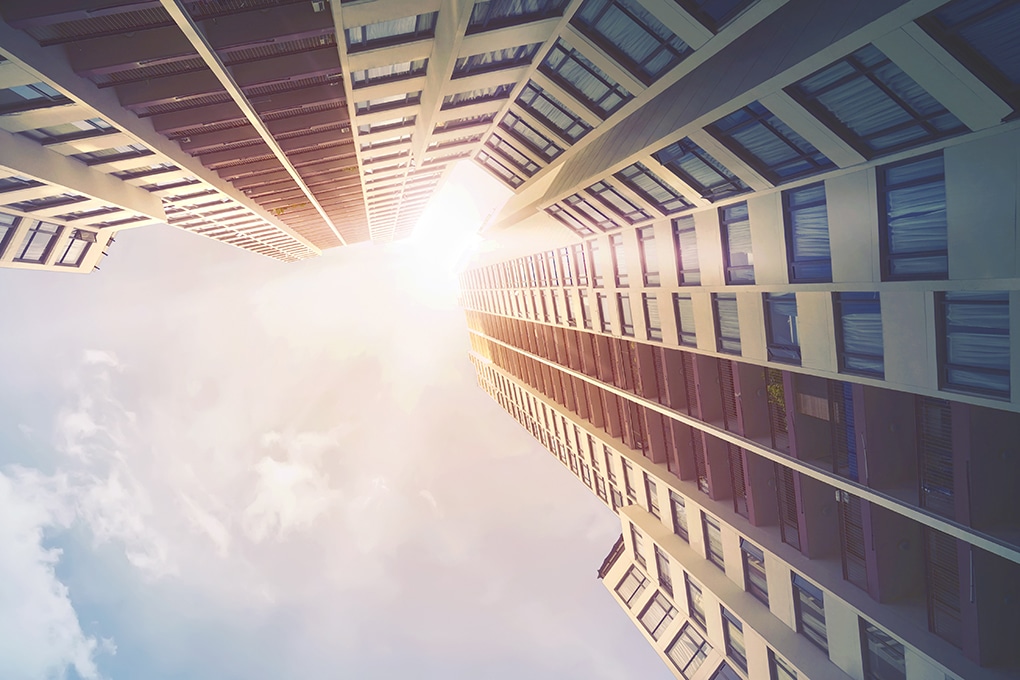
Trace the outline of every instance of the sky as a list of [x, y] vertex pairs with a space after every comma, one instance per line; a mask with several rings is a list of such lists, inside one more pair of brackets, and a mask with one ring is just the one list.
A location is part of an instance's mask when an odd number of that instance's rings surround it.
[[507, 193], [474, 165], [462, 164], [434, 199], [411, 240], [384, 245], [363, 244], [327, 251], [322, 257], [286, 265], [163, 225], [121, 232], [96, 273], [86, 276], [0, 269], [0, 678], [7, 680], [233, 680], [377, 678], [654, 680], [672, 677], [596, 577], [596, 570], [620, 532], [620, 520], [476, 385], [463, 312], [457, 308], [455, 273], [479, 242], [474, 232]]

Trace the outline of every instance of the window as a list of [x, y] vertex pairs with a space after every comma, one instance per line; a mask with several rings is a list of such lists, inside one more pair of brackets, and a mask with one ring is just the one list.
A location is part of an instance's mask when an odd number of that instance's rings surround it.
[[747, 203], [742, 202], [736, 204], [720, 208], [719, 213], [722, 235], [723, 252], [726, 277], [726, 284], [751, 284], [755, 283], [751, 234]]
[[723, 353], [741, 355], [740, 332], [736, 295], [732, 294], [713, 294], [712, 298], [715, 315], [717, 350]]
[[720, 526], [718, 521], [706, 514], [702, 513], [702, 521], [705, 540], [706, 554], [707, 559], [721, 569], [725, 570], [725, 564], [724, 560]]
[[636, 163], [613, 175], [663, 214], [667, 215], [689, 209], [693, 207], [684, 197], [654, 174], [643, 163]]
[[768, 587], [764, 562], [765, 558], [762, 550], [745, 539], [741, 538], [740, 542], [746, 591], [767, 606], [769, 605]]
[[728, 169], [689, 138], [685, 138], [653, 154], [656, 160], [679, 177], [707, 200], [716, 201], [750, 191], [749, 187]]
[[646, 84], [650, 84], [689, 55], [693, 51], [685, 42], [675, 35], [635, 0], [586, 0], [573, 17], [572, 23], [596, 44]]
[[685, 624], [677, 637], [666, 650], [666, 655], [673, 663], [684, 678], [689, 679], [694, 676], [712, 650], [699, 632], [689, 624]]
[[548, 251], [546, 254], [546, 258], [548, 266], [550, 281], [550, 286], [559, 286], [559, 278], [556, 254], [555, 251]]
[[625, 458], [621, 458], [625, 490], [629, 501], [633, 504], [637, 504], [637, 493], [633, 482], [634, 474], [633, 467], [630, 461]]
[[565, 198], [564, 202], [580, 214], [595, 227], [602, 231], [612, 230], [620, 227], [621, 225], [615, 221], [608, 215], [592, 203], [584, 196], [578, 193]]
[[588, 187], [586, 191], [595, 197], [613, 212], [631, 224], [641, 221], [651, 219], [650, 215], [621, 194], [612, 186], [604, 181], [600, 181]]
[[649, 286], [658, 286], [660, 283], [660, 277], [658, 255], [654, 242], [654, 227], [649, 226], [637, 230], [639, 253], [641, 261], [644, 285]]
[[514, 113], [510, 112], [504, 116], [499, 125], [517, 139], [545, 160], [552, 160], [562, 153], [564, 150]]
[[777, 655], [773, 650], [769, 649], [768, 653], [770, 673], [770, 680], [797, 680], [797, 673], [789, 663]]
[[692, 298], [690, 294], [673, 293], [674, 309], [678, 332], [678, 343], [683, 346], [696, 347], [697, 345], [694, 314]]
[[823, 591], [794, 572], [792, 578], [794, 593], [794, 602], [797, 631], [808, 639], [812, 643], [827, 654], [828, 650], [824, 606]]
[[593, 229], [578, 219], [578, 218], [558, 204], [555, 204], [546, 208], [545, 211], [580, 236], [589, 236], [596, 233]]
[[878, 190], [880, 198], [880, 218], [883, 276], [886, 280], [943, 279], [948, 278], [948, 239], [943, 155], [939, 154], [879, 168], [878, 173]]
[[363, 114], [399, 108], [408, 106], [420, 104], [421, 90], [412, 92], [387, 96], [374, 99], [356, 102], [355, 106], [357, 114]]
[[676, 0], [678, 4], [711, 31], [718, 32], [720, 28], [734, 18], [755, 1], [753, 0]]
[[539, 67], [540, 71], [603, 119], [615, 112], [634, 96], [617, 83], [607, 74], [562, 39], [558, 39]]
[[643, 626], [650, 634], [654, 640], [660, 639], [677, 614], [677, 610], [662, 593], [657, 591], [641, 613], [639, 619]]
[[1020, 8], [1014, 0], [956, 0], [917, 20], [919, 24], [990, 87], [1015, 107], [1020, 103], [1020, 71], [1016, 57], [1016, 41], [1013, 29], [1020, 20]]
[[500, 160], [483, 151], [479, 151], [476, 158], [479, 163], [506, 183], [515, 188], [523, 184], [524, 180], [510, 169]]
[[647, 579], [636, 567], [632, 566], [628, 570], [625, 576], [617, 586], [615, 590], [628, 608], [631, 608], [646, 587], [647, 583]]
[[84, 231], [74, 230], [71, 238], [64, 252], [57, 263], [58, 265], [75, 267], [79, 266], [92, 245], [96, 240], [96, 234]]
[[654, 341], [661, 341], [663, 338], [657, 296], [648, 294], [642, 294], [642, 300], [644, 311], [647, 339]]
[[617, 483], [617, 477], [614, 471], [613, 464], [613, 456], [610, 450], [607, 446], [603, 445], [603, 453], [605, 460], [607, 475], [611, 483]]
[[357, 88], [405, 79], [423, 75], [427, 72], [428, 59], [422, 59], [355, 71], [351, 72], [351, 80], [353, 88]]
[[608, 501], [606, 486], [605, 482], [603, 478], [596, 475], [594, 479], [596, 487], [596, 492], [599, 498], [604, 502]]
[[0, 212], [0, 256], [4, 253], [8, 244], [13, 236], [19, 223], [22, 218], [16, 216], [11, 214]]
[[434, 37], [436, 18], [439, 12], [432, 12], [403, 18], [347, 28], [346, 33], [349, 52], [353, 53], [375, 48]]
[[801, 356], [797, 323], [797, 301], [795, 293], [778, 294], [764, 293], [764, 300], [768, 356], [769, 360], [800, 365]]
[[659, 586], [672, 598], [673, 592], [670, 565], [668, 555], [660, 549], [658, 545], [653, 545]]
[[625, 287], [629, 285], [629, 280], [626, 256], [623, 245], [623, 237], [619, 234], [610, 236], [609, 240], [616, 285], [619, 287]]
[[859, 293], [834, 293], [834, 301], [839, 367], [841, 372], [878, 377], [884, 377], [884, 359], [881, 312], [879, 293], [875, 292]]
[[516, 83], [506, 83], [499, 85], [462, 92], [451, 94], [444, 97], [440, 110], [446, 110], [462, 106], [508, 98]]
[[570, 260], [570, 249], [566, 247], [558, 249], [558, 252], [563, 281], [563, 286], [573, 286], [573, 269]]
[[530, 113], [569, 143], [574, 143], [590, 131], [592, 127], [557, 99], [543, 90], [533, 81], [529, 81], [516, 100], [516, 104]]
[[15, 258], [17, 262], [34, 263], [44, 263], [61, 230], [59, 225], [42, 222], [36, 222], [28, 231]]
[[21, 85], [5, 88], [0, 88], [0, 114], [6, 114], [64, 105], [72, 103], [69, 99], [47, 84], [40, 82], [31, 84]]
[[540, 168], [538, 164], [532, 160], [523, 152], [497, 133], [493, 133], [486, 142], [486, 146], [490, 148], [511, 164], [518, 170], [525, 175], [529, 177], [533, 176]]
[[727, 656], [737, 664], [742, 670], [747, 671], [746, 651], [742, 627], [742, 623], [731, 613], [724, 606], [722, 609], [724, 637]]
[[[630, 524], [630, 530], [635, 559], [636, 562], [643, 567], [647, 567], [646, 561], [644, 555], [643, 540], [642, 536], [635, 526], [636, 525]], [[630, 498], [628, 493], [629, 501], [634, 502], [635, 498]]]
[[623, 506], [623, 497], [619, 490], [611, 486], [611, 496], [612, 504], [614, 512]]
[[591, 330], [593, 326], [588, 294], [588, 290], [581, 288], [580, 293], [581, 307], [580, 305], [583, 328]]
[[452, 76], [453, 79], [530, 64], [542, 43], [532, 43], [458, 58], [455, 63]]
[[903, 645], [894, 639], [884, 631], [862, 619], [860, 622], [864, 665], [864, 677], [868, 680], [906, 680], [904, 649]]
[[831, 282], [832, 273], [826, 196], [824, 182], [782, 192], [789, 275], [790, 283], [814, 282]]
[[468, 35], [481, 32], [553, 17], [561, 16], [568, 0], [531, 0], [524, 2], [517, 0], [479, 0], [473, 7], [467, 30]]
[[705, 611], [703, 605], [703, 596], [701, 588], [685, 573], [685, 587], [687, 595], [689, 612], [690, 618], [694, 621], [699, 624], [702, 629], [705, 629], [706, 625]]
[[618, 309], [621, 321], [621, 334], [632, 338], [635, 334], [629, 295], [625, 294], [617, 294]]
[[691, 215], [673, 219], [672, 227], [678, 272], [679, 285], [700, 285], [701, 280], [700, 273], [700, 267], [694, 219]]
[[598, 255], [597, 257], [598, 245], [596, 241], [588, 241], [589, 258], [591, 263], [592, 283], [593, 287], [599, 288], [604, 285], [604, 278], [599, 268]]
[[609, 332], [611, 328], [610, 315], [611, 314], [608, 296], [606, 294], [598, 293], [597, 292], [596, 297], [599, 313], [599, 330], [602, 332]]
[[661, 514], [658, 501], [658, 493], [656, 485], [653, 479], [645, 472], [644, 479], [645, 493], [649, 512], [657, 519], [661, 519]]
[[576, 268], [577, 286], [588, 286], [588, 279], [586, 259], [584, 244], [576, 244], [571, 247], [573, 252], [573, 258]]
[[359, 134], [365, 135], [412, 126], [416, 123], [416, 116], [411, 115], [401, 118], [390, 119], [383, 121], [358, 125]]
[[873, 45], [868, 46], [800, 81], [787, 89], [802, 105], [842, 136], [863, 155], [870, 157], [916, 146], [965, 131], [963, 124]]
[[1010, 390], [1009, 292], [947, 292], [937, 296], [938, 309], [937, 314], [939, 349], [940, 387], [949, 390], [1008, 399]]
[[680, 496], [671, 490], [669, 494], [673, 528], [673, 533], [689, 543], [689, 536], [687, 519], [687, 515], [684, 498]]

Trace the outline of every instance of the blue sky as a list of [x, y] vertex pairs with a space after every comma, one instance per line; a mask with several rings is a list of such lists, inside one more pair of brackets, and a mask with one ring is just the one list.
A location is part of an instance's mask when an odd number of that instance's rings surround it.
[[414, 242], [336, 249], [315, 260], [285, 265], [164, 226], [124, 232], [91, 277], [0, 269], [0, 547], [0, 676], [6, 680], [71, 679], [396, 678], [667, 678], [670, 674], [595, 578], [595, 570], [619, 533], [619, 520], [477, 387], [467, 355], [467, 334], [449, 274], [464, 236], [433, 216], [457, 214], [463, 227], [476, 225], [500, 193], [462, 168]]

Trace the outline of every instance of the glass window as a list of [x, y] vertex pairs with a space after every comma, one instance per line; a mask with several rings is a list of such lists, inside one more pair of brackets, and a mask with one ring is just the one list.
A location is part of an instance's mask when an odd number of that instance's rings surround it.
[[[630, 524], [630, 531], [632, 540], [632, 544], [634, 552], [635, 561], [645, 569], [647, 566], [644, 554], [643, 537], [634, 524]], [[629, 499], [632, 503], [636, 500], [633, 498], [629, 498]]]
[[689, 541], [689, 536], [685, 501], [683, 497], [670, 490], [669, 494], [673, 528], [674, 533], [685, 541]]
[[623, 237], [618, 234], [609, 237], [610, 249], [614, 271], [616, 286], [621, 287], [627, 287], [629, 284], [629, 279], [626, 256], [623, 245]]
[[725, 570], [725, 566], [719, 521], [702, 512], [702, 520], [705, 540], [706, 554], [706, 558], [721, 569]]
[[693, 207], [683, 196], [662, 180], [641, 163], [636, 163], [613, 175], [663, 214], [667, 215], [689, 209]]
[[713, 294], [712, 298], [715, 315], [717, 347], [717, 351], [724, 353], [740, 355], [741, 351], [739, 322], [736, 296], [732, 294]]
[[547, 261], [550, 281], [550, 286], [559, 286], [559, 277], [556, 254], [556, 251], [548, 251], [545, 256]]
[[458, 78], [530, 64], [542, 43], [532, 43], [458, 58], [455, 63], [452, 78]]
[[623, 497], [619, 490], [614, 487], [611, 487], [611, 496], [612, 504], [614, 512], [623, 506]]
[[647, 579], [636, 567], [632, 566], [628, 570], [625, 576], [617, 586], [615, 590], [628, 608], [631, 608], [646, 587], [647, 583]]
[[621, 458], [625, 490], [630, 503], [635, 504], [637, 503], [637, 494], [633, 479], [634, 475], [633, 467], [630, 461], [625, 458]]
[[943, 155], [939, 154], [879, 168], [878, 172], [883, 258], [883, 277], [890, 280], [925, 279], [944, 279], [948, 277], [948, 236]]
[[694, 676], [712, 650], [700, 633], [689, 624], [685, 624], [677, 637], [666, 650], [666, 655], [674, 664], [684, 678], [689, 679]]
[[651, 219], [651, 215], [621, 194], [612, 186], [604, 181], [600, 181], [588, 187], [586, 191], [595, 197], [608, 208], [631, 224], [641, 221]]
[[374, 99], [356, 102], [355, 106], [357, 114], [362, 114], [387, 110], [420, 104], [421, 90], [412, 92], [387, 96]]
[[824, 606], [823, 591], [794, 572], [792, 577], [794, 596], [795, 614], [797, 626], [797, 631], [827, 654], [828, 650]]
[[747, 7], [751, 5], [756, 0], [676, 0], [678, 4], [710, 30], [716, 33], [723, 26], [738, 15]]
[[19, 223], [22, 218], [16, 216], [11, 214], [0, 212], [0, 255], [2, 255], [13, 236]]
[[724, 606], [722, 609], [724, 636], [727, 656], [743, 670], [747, 672], [747, 667], [746, 650], [742, 628], [742, 623], [731, 613]]
[[675, 314], [678, 332], [678, 341], [680, 345], [693, 347], [697, 346], [694, 314], [692, 298], [690, 294], [673, 293], [673, 297]]
[[726, 275], [726, 283], [731, 284], [751, 284], [755, 283], [751, 235], [747, 203], [743, 202], [718, 209], [722, 233], [723, 252]]
[[647, 339], [654, 341], [661, 341], [663, 338], [657, 296], [649, 294], [642, 294], [642, 300], [644, 312], [647, 335]]
[[573, 269], [570, 260], [570, 250], [566, 247], [558, 249], [558, 252], [563, 281], [563, 286], [573, 286]]
[[750, 593], [765, 605], [769, 605], [768, 589], [765, 566], [765, 557], [762, 550], [742, 537], [740, 542], [746, 591]]
[[489, 87], [451, 94], [444, 97], [441, 107], [442, 111], [462, 106], [503, 99], [509, 96], [515, 85], [514, 83], [507, 83]]
[[697, 241], [694, 218], [690, 216], [684, 216], [673, 220], [672, 226], [678, 271], [679, 285], [700, 285], [701, 281]]
[[478, 127], [483, 125], [488, 126], [495, 118], [496, 113], [483, 114], [449, 119], [439, 124], [434, 127], [434, 133], [446, 132], [464, 128]]
[[867, 45], [844, 59], [828, 66], [788, 88], [788, 92], [810, 111], [842, 136], [861, 153], [869, 157], [916, 146], [965, 131], [963, 124], [873, 45]]
[[607, 475], [611, 483], [617, 483], [617, 477], [614, 471], [613, 464], [614, 459], [609, 447], [603, 445], [603, 453], [605, 460]]
[[685, 587], [687, 595], [689, 612], [691, 619], [700, 625], [702, 629], [705, 629], [706, 623], [705, 613], [703, 603], [703, 596], [701, 588], [685, 572]]
[[811, 144], [779, 119], [758, 102], [753, 102], [748, 105], [708, 126], [708, 130], [741, 158], [774, 184], [817, 173], [833, 168], [834, 164]]
[[531, 177], [540, 169], [540, 166], [519, 149], [497, 133], [493, 133], [486, 142], [486, 146], [490, 148], [498, 154], [503, 160], [507, 161], [526, 176]]
[[653, 545], [659, 585], [671, 598], [673, 594], [673, 590], [670, 565], [668, 555], [657, 545]]
[[655, 640], [660, 639], [677, 614], [677, 610], [663, 594], [657, 591], [641, 613], [639, 619], [643, 626]]
[[346, 33], [349, 52], [357, 52], [380, 47], [434, 37], [435, 22], [438, 12], [432, 12], [403, 18], [347, 28]]
[[592, 321], [592, 316], [589, 303], [588, 292], [586, 289], [581, 289], [580, 292], [582, 324], [585, 329], [591, 330], [593, 326]]
[[750, 191], [749, 187], [728, 169], [689, 138], [685, 138], [653, 154], [656, 160], [675, 174], [707, 200], [715, 201]]
[[86, 232], [74, 230], [65, 250], [57, 263], [58, 265], [75, 267], [79, 266], [92, 245], [96, 240], [96, 235], [91, 232]]
[[602, 118], [606, 118], [634, 97], [607, 74], [562, 39], [558, 39], [538, 69], [578, 100]]
[[938, 304], [940, 385], [943, 389], [1008, 399], [1010, 390], [1009, 292], [947, 292], [937, 296]]
[[774, 651], [770, 649], [769, 654], [770, 680], [797, 680], [798, 676], [792, 665], [777, 655]]
[[693, 50], [635, 0], [585, 0], [572, 19], [572, 23], [596, 44], [646, 84], [650, 84], [689, 55]]
[[514, 103], [530, 113], [569, 143], [574, 143], [590, 131], [592, 127], [572, 111], [564, 104], [530, 80]]
[[357, 88], [424, 75], [427, 70], [428, 58], [354, 71], [350, 74], [353, 88]]
[[44, 262], [57, 238], [61, 230], [59, 225], [42, 222], [36, 222], [28, 231], [15, 258], [17, 262], [40, 263]]
[[659, 506], [657, 486], [652, 478], [646, 472], [644, 475], [644, 482], [647, 505], [649, 512], [657, 519], [661, 519], [661, 514]]
[[621, 332], [623, 336], [633, 337], [635, 333], [629, 297], [627, 294], [617, 294], [617, 300], [621, 323]]
[[1020, 5], [1014, 0], [955, 0], [944, 5], [937, 10], [918, 20], [919, 24], [990, 87], [1015, 107], [1020, 103], [1020, 59], [1018, 55], [1015, 28], [1020, 22]]
[[713, 674], [709, 680], [742, 680], [741, 676], [727, 663], [724, 662]]
[[880, 377], [884, 377], [884, 357], [881, 313], [879, 293], [875, 292], [857, 293], [834, 293], [834, 300], [839, 366], [841, 372]]
[[597, 241], [588, 241], [589, 258], [592, 277], [592, 286], [598, 288], [604, 286], [604, 278], [598, 266], [598, 259], [597, 255], [598, 249]]
[[800, 364], [801, 356], [797, 323], [797, 301], [795, 293], [777, 294], [765, 293], [764, 299], [768, 356], [770, 360], [795, 364]]
[[552, 160], [562, 153], [563, 149], [550, 140], [514, 113], [508, 112], [501, 121], [499, 125], [517, 139], [545, 160]]
[[401, 118], [390, 119], [382, 121], [364, 124], [360, 124], [358, 127], [359, 134], [364, 135], [372, 134], [389, 130], [412, 126], [416, 123], [416, 116], [411, 115]]
[[791, 283], [812, 282], [831, 282], [832, 273], [826, 196], [824, 182], [814, 184], [783, 192], [784, 221], [786, 233], [789, 275]]
[[589, 222], [600, 230], [605, 231], [619, 228], [621, 225], [615, 221], [605, 212], [601, 210], [584, 196], [580, 193], [565, 197], [564, 202], [584, 217]]
[[561, 16], [568, 0], [478, 0], [473, 7], [467, 30], [468, 35], [512, 25], [516, 25], [548, 18]]
[[655, 247], [654, 228], [649, 226], [637, 230], [639, 253], [642, 266], [644, 286], [658, 286], [660, 283], [660, 277], [658, 257], [658, 252]]
[[902, 644], [894, 639], [884, 631], [862, 619], [860, 622], [864, 665], [864, 675], [867, 680], [906, 680], [904, 648]]
[[558, 204], [555, 204], [546, 208], [545, 211], [580, 236], [590, 236], [596, 233], [593, 229], [581, 221], [572, 213], [566, 210]]
[[609, 332], [611, 328], [610, 315], [611, 313], [609, 300], [607, 294], [598, 293], [596, 296], [599, 313], [599, 328], [601, 332]]
[[572, 246], [573, 258], [576, 268], [577, 286], [588, 286], [588, 281], [587, 266], [584, 244], [576, 244]]
[[45, 83], [38, 82], [31, 84], [21, 85], [5, 88], [0, 88], [0, 114], [15, 113], [71, 103], [70, 100]]

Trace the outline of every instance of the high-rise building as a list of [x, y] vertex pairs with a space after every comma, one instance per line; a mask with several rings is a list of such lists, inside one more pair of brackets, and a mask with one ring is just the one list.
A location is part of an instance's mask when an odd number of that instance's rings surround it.
[[1013, 0], [728, 0], [583, 0], [567, 4], [555, 36], [542, 44], [476, 159], [516, 192], [483, 233], [491, 241], [460, 279], [474, 362], [481, 386], [619, 517], [623, 534], [597, 573], [676, 678], [932, 680], [1017, 677], [1020, 672], [1020, 445], [1020, 251], [1017, 238], [1020, 160], [1020, 3]]

